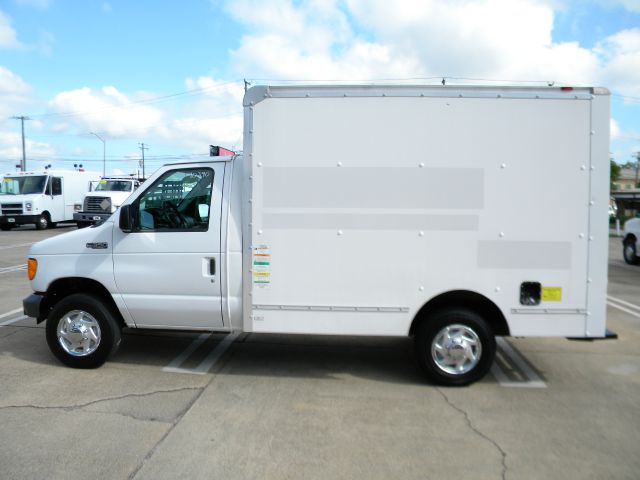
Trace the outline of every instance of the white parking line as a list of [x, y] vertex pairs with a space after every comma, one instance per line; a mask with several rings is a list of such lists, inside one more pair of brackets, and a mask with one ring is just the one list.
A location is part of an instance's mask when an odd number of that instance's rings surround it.
[[181, 370], [179, 367], [195, 350], [211, 336], [211, 333], [205, 333], [200, 335], [180, 354], [165, 367], [161, 370], [169, 372], [176, 372], [176, 370]]
[[37, 242], [28, 242], [30, 243], [25, 243], [9, 245], [0, 246], [0, 250], [10, 249], [13, 248], [17, 248], [26, 246], [30, 246]]
[[494, 362], [491, 372], [501, 386], [506, 387], [529, 388], [547, 388], [546, 384], [537, 374], [506, 340], [501, 337], [497, 337], [496, 342], [502, 353], [514, 363], [528, 380], [526, 381], [514, 381], [510, 380], [501, 368]]
[[0, 322], [0, 327], [8, 326], [9, 325], [25, 319], [29, 318], [28, 316], [24, 315], [21, 316], [1, 323]]
[[19, 264], [21, 265], [17, 265], [6, 267], [4, 267], [0, 268], [0, 274], [10, 273], [13, 272], [17, 271], [26, 270], [27, 267], [26, 264]]
[[206, 374], [213, 366], [238, 336], [241, 332], [235, 332], [224, 337], [207, 356], [201, 361], [199, 365], [194, 368], [183, 368], [179, 366], [213, 334], [202, 334], [197, 338], [177, 357], [168, 365], [161, 370], [171, 373], [178, 373], [202, 375]]
[[612, 296], [607, 296], [608, 301], [607, 302], [608, 305], [625, 312], [640, 319], [640, 306], [634, 304]]
[[9, 316], [13, 315], [17, 313], [22, 312], [23, 308], [19, 308], [2, 314], [0, 314], [0, 319], [5, 318]]

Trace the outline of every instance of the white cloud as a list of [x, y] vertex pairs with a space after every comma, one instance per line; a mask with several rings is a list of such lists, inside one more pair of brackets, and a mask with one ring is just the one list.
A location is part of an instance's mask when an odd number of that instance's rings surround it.
[[17, 38], [16, 30], [12, 27], [10, 19], [0, 10], [0, 48], [5, 49], [10, 49], [21, 48], [22, 45]]
[[[48, 103], [53, 114], [59, 113], [58, 122], [63, 125], [62, 129], [66, 130], [70, 125], [85, 131], [101, 131], [112, 137], [133, 137], [143, 135], [151, 129], [163, 124], [164, 116], [162, 111], [154, 107], [133, 102], [125, 95], [112, 86], [106, 86], [97, 92], [87, 87], [59, 93]], [[56, 120], [55, 116], [51, 119]]]
[[196, 79], [187, 79], [185, 83], [189, 92], [182, 96], [188, 103], [177, 106], [170, 104], [154, 104], [163, 97], [146, 92], [132, 99], [111, 85], [96, 91], [87, 87], [57, 94], [50, 103], [51, 121], [56, 121], [52, 129], [58, 133], [83, 132], [103, 132], [108, 139], [128, 139], [172, 145], [188, 149], [193, 152], [207, 152], [209, 144], [234, 145], [240, 147], [242, 131], [242, 97], [244, 92], [242, 84], [219, 81], [209, 77], [201, 77]]
[[614, 118], [610, 118], [610, 136], [612, 140], [616, 140], [620, 135], [620, 128], [618, 123]]
[[[514, 82], [528, 80], [576, 85], [605, 85], [629, 95], [640, 95], [640, 29], [626, 30], [606, 38], [593, 49], [582, 48], [577, 42], [554, 42], [552, 38], [555, 10], [567, 7], [557, 0], [480, 0], [476, 1], [414, 0], [345, 0], [317, 0], [260, 2], [256, 0], [235, 0], [228, 3], [227, 9], [236, 21], [246, 26], [247, 31], [231, 54], [232, 64], [242, 76], [306, 80], [411, 78], [443, 76], [473, 78], [480, 82], [498, 79]], [[627, 8], [633, 8], [632, 2], [624, 2]]]
[[9, 95], [24, 95], [30, 93], [31, 89], [29, 85], [21, 78], [6, 68], [0, 66], [0, 96]]
[[606, 38], [596, 46], [595, 50], [601, 57], [603, 64], [601, 75], [604, 84], [626, 95], [636, 96], [640, 96], [640, 29], [623, 30]]

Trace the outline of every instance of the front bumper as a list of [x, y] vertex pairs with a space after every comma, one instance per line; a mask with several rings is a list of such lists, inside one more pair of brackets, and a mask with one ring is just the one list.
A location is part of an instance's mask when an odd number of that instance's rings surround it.
[[0, 215], [0, 225], [8, 225], [15, 226], [27, 224], [34, 224], [38, 222], [40, 218], [40, 215]]
[[85, 212], [78, 212], [73, 215], [73, 220], [77, 222], [94, 223], [99, 223], [106, 221], [113, 213], [107, 213]]
[[30, 317], [36, 318], [38, 323], [44, 320], [42, 305], [42, 301], [44, 300], [44, 294], [34, 293], [23, 299], [23, 306], [24, 314]]

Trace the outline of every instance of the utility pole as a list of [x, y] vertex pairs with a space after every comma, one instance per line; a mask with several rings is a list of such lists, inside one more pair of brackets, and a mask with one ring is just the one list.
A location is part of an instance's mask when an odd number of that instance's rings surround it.
[[139, 148], [141, 149], [142, 155], [141, 163], [142, 169], [142, 177], [145, 178], [145, 163], [144, 151], [149, 149], [150, 148], [143, 143], [139, 143]]
[[638, 188], [639, 177], [640, 157], [640, 152], [636, 152], [635, 156], [636, 160], [636, 166], [635, 171], [636, 169], [635, 179], [635, 183], [634, 188]]
[[245, 93], [246, 93], [248, 89], [251, 84], [251, 82], [250, 82], [245, 79], [244, 80], [244, 89]]
[[107, 176], [106, 175], [106, 141], [96, 133], [92, 132], [89, 134], [93, 135], [99, 139], [103, 144], [103, 177]]
[[23, 172], [26, 171], [26, 155], [25, 142], [24, 125], [24, 121], [26, 120], [30, 120], [30, 118], [25, 116], [13, 116], [12, 119], [22, 120], [21, 121], [22, 143], [22, 156], [21, 169]]

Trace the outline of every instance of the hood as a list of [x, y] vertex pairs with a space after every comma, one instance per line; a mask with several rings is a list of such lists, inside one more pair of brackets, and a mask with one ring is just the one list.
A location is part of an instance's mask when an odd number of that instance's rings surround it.
[[85, 198], [102, 198], [106, 197], [110, 198], [113, 205], [120, 206], [133, 192], [106, 191], [95, 191], [85, 195]]
[[113, 221], [107, 221], [99, 225], [72, 231], [46, 239], [35, 244], [31, 248], [28, 256], [57, 255], [98, 254], [110, 253], [112, 250], [112, 237]]
[[23, 194], [16, 195], [4, 194], [0, 195], [0, 203], [23, 203], [26, 201], [33, 201], [35, 197], [43, 196], [42, 192], [41, 193], [33, 194], [21, 195]]

